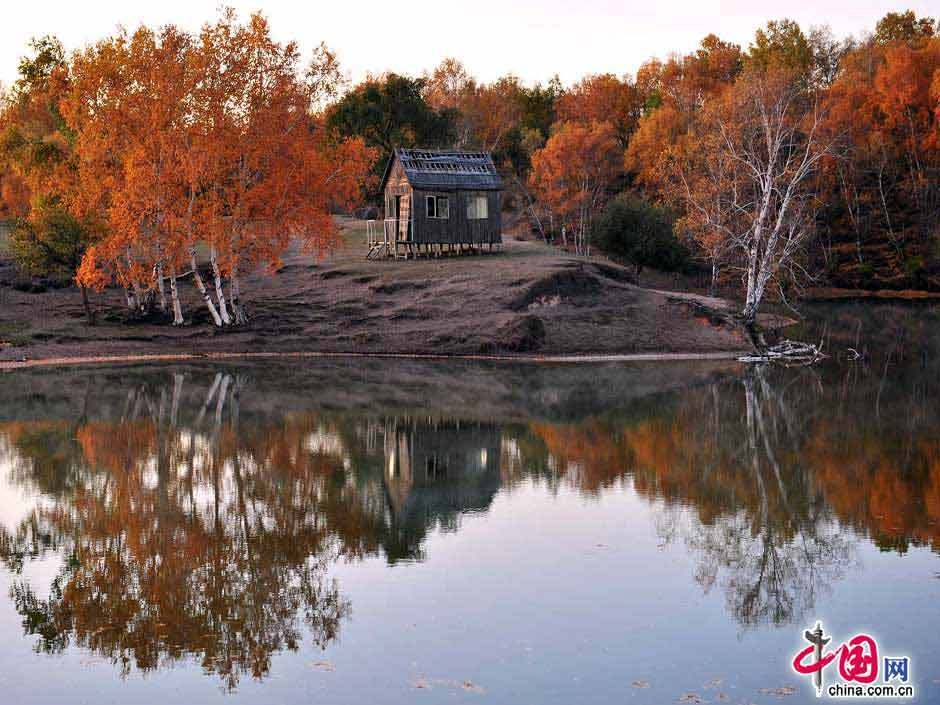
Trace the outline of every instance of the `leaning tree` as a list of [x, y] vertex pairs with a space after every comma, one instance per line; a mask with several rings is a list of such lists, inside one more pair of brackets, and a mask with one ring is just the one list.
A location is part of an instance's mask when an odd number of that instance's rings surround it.
[[690, 133], [666, 156], [672, 196], [685, 208], [684, 225], [706, 252], [722, 253], [742, 273], [746, 294], [741, 315], [745, 325], [752, 326], [769, 285], [776, 284], [783, 296], [782, 279], [794, 280], [802, 269], [798, 253], [813, 233], [817, 203], [816, 174], [823, 160], [836, 154], [836, 138], [822, 131], [823, 112], [818, 93], [792, 72], [772, 69], [746, 71], [726, 92], [706, 106]]

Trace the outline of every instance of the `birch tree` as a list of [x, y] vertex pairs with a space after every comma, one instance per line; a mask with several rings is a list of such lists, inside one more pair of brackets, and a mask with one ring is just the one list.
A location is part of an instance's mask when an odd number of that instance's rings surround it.
[[727, 253], [731, 265], [741, 271], [746, 292], [741, 314], [744, 324], [752, 326], [769, 286], [779, 284], [783, 273], [794, 277], [802, 269], [797, 255], [813, 233], [816, 205], [816, 174], [823, 161], [837, 152], [835, 137], [822, 134], [823, 111], [817, 94], [806, 87], [796, 74], [780, 70], [746, 72], [733, 87], [706, 107], [700, 120], [681, 143], [666, 155], [672, 193], [682, 204], [687, 214], [684, 223], [697, 241], [712, 253]]
[[316, 102], [335, 69], [330, 65], [311, 63], [301, 81], [299, 70], [299, 53], [295, 43], [280, 44], [271, 40], [268, 24], [261, 15], [254, 15], [245, 26], [236, 23], [233, 15], [227, 12], [219, 22], [203, 29], [198, 53], [202, 78], [194, 93], [195, 124], [200, 127], [197, 152], [205, 154], [205, 187], [199, 192], [202, 238], [208, 245], [218, 316], [224, 325], [249, 322], [241, 297], [243, 274], [263, 264], [277, 268], [279, 259], [293, 240], [308, 250], [320, 253], [334, 244], [336, 232], [330, 212], [337, 208], [348, 208], [361, 193], [376, 156], [361, 139], [331, 140], [310, 114], [310, 107]]
[[[184, 323], [177, 280], [190, 275], [216, 327], [249, 322], [241, 297], [241, 277], [265, 264], [274, 269], [292, 241], [319, 253], [335, 244], [337, 231], [331, 213], [348, 208], [360, 197], [377, 155], [359, 139], [333, 140], [311, 111], [335, 85], [336, 61], [319, 53], [302, 75], [297, 45], [274, 42], [265, 19], [259, 13], [243, 24], [227, 9], [216, 23], [206, 25], [197, 38], [169, 26], [157, 32], [141, 27], [132, 36], [123, 32], [77, 54], [72, 64], [75, 77], [65, 116], [76, 136], [83, 208], [106, 214], [109, 234], [89, 250], [78, 271], [78, 282], [99, 289], [116, 280], [125, 287], [130, 310], [144, 313], [155, 299], [166, 314], [172, 304], [173, 324]], [[211, 276], [204, 278], [197, 255], [199, 245], [205, 246]]]

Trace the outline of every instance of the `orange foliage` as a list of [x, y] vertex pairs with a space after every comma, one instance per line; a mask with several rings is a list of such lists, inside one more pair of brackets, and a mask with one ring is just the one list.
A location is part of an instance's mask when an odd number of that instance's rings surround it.
[[621, 149], [625, 149], [640, 117], [642, 106], [639, 102], [636, 88], [627, 77], [621, 79], [612, 74], [600, 74], [586, 77], [560, 96], [556, 107], [558, 120], [562, 122], [578, 122], [587, 124], [605, 122], [609, 122], [615, 130]]
[[591, 218], [607, 197], [607, 191], [620, 170], [621, 154], [613, 127], [608, 122], [587, 124], [563, 123], [557, 127], [545, 146], [533, 155], [531, 180], [533, 189], [561, 220], [573, 228], [583, 243]]
[[[110, 235], [89, 253], [78, 274], [82, 283], [100, 288], [113, 278], [123, 285], [143, 292], [184, 267], [198, 241], [206, 242], [219, 258], [212, 260], [218, 275], [233, 278], [266, 262], [274, 266], [294, 238], [318, 253], [334, 245], [336, 233], [331, 212], [350, 208], [361, 195], [376, 155], [361, 140], [331, 141], [310, 112], [320, 90], [317, 76], [299, 77], [297, 45], [274, 42], [265, 18], [255, 14], [244, 26], [227, 10], [216, 24], [206, 25], [197, 39], [169, 26], [156, 33], [146, 28], [105, 40], [77, 55], [73, 65], [74, 82], [64, 113], [76, 133], [83, 187], [79, 206], [108, 213]], [[217, 287], [218, 303], [224, 307], [222, 288]]]
[[690, 130], [707, 101], [719, 95], [736, 80], [742, 66], [742, 54], [739, 46], [720, 40], [716, 35], [709, 35], [702, 40], [698, 51], [684, 56], [671, 57], [667, 62], [651, 61], [640, 68], [637, 79], [637, 92], [646, 102], [646, 111], [626, 151], [625, 164], [628, 170], [634, 172], [642, 185], [655, 189], [661, 184], [660, 157]]

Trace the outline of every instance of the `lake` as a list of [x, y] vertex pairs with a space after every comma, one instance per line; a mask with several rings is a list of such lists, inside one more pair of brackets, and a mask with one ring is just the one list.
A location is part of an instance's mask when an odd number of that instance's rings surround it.
[[[745, 366], [734, 362], [526, 365], [375, 360], [113, 366], [21, 371], [0, 376], [0, 690], [8, 703], [774, 703], [814, 701], [811, 679], [790, 666], [817, 620], [836, 646], [862, 632], [876, 638], [880, 656], [908, 656], [915, 702], [940, 702], [940, 316], [930, 307], [850, 304], [812, 307], [796, 334], [823, 343], [831, 358], [813, 367]], [[839, 678], [835, 665], [825, 671], [827, 684]]]

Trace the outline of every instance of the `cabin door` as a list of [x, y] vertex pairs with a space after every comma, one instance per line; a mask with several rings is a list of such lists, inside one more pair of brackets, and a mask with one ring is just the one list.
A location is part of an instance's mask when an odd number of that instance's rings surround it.
[[410, 197], [407, 195], [395, 197], [395, 215], [398, 226], [398, 241], [408, 241], [410, 232]]

